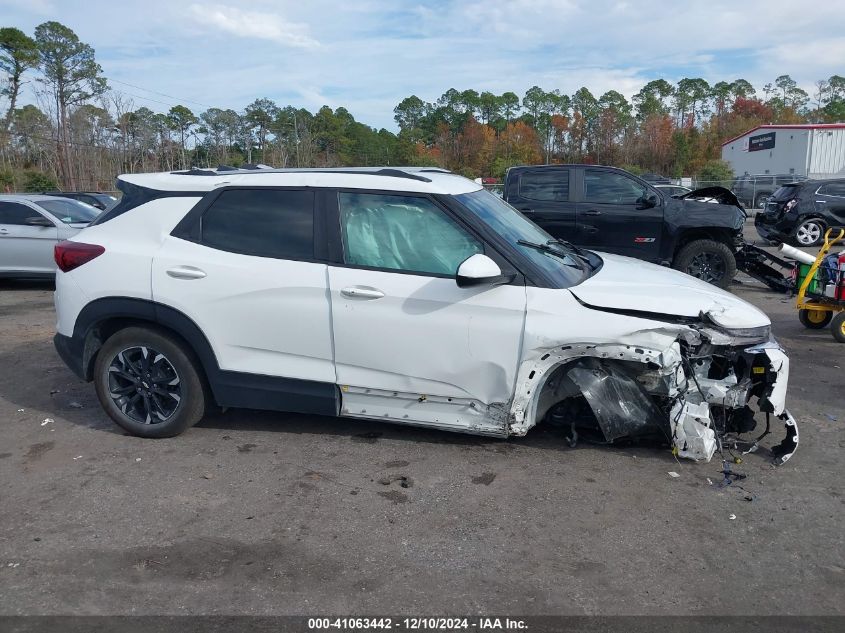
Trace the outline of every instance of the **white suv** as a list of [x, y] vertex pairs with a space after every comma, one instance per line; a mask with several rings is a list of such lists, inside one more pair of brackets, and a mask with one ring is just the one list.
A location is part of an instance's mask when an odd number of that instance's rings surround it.
[[192, 171], [120, 176], [121, 202], [78, 235], [56, 247], [58, 333], [54, 339], [60, 355], [77, 375], [94, 383], [102, 407], [126, 431], [146, 437], [173, 436], [196, 424], [209, 406], [268, 409], [372, 419], [503, 437], [523, 434], [547, 417], [566, 424], [572, 436], [591, 429], [608, 441], [644, 433], [666, 434], [680, 455], [708, 461], [723, 438], [754, 430], [753, 398], [766, 417], [777, 416], [786, 426], [787, 438], [772, 450], [777, 461], [786, 461], [798, 445], [796, 424], [784, 406], [789, 360], [770, 335], [770, 321], [761, 311], [732, 295], [682, 273], [624, 257], [588, 252], [554, 239], [499, 198], [471, 181], [439, 169], [368, 169]]

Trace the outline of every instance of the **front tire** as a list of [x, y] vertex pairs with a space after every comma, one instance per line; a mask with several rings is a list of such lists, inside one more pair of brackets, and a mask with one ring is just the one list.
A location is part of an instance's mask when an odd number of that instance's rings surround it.
[[178, 435], [197, 423], [204, 416], [206, 399], [204, 385], [197, 362], [192, 354], [183, 344], [164, 332], [153, 328], [141, 327], [130, 327], [116, 333], [108, 339], [98, 353], [94, 373], [95, 388], [100, 403], [110, 417], [121, 427], [132, 435], [148, 438], [162, 438]]
[[825, 226], [823, 222], [816, 218], [810, 218], [803, 221], [797, 226], [793, 235], [793, 239], [797, 245], [806, 247], [811, 246], [815, 246], [821, 242], [825, 231]]
[[707, 239], [691, 241], [679, 250], [673, 262], [673, 268], [722, 288], [728, 287], [736, 273], [736, 260], [733, 251], [724, 243]]

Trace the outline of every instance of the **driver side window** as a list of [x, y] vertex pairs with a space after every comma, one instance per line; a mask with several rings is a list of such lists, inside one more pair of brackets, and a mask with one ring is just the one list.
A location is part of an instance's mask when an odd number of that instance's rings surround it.
[[647, 188], [630, 178], [622, 174], [591, 169], [586, 169], [585, 174], [585, 185], [584, 200], [587, 202], [603, 204], [624, 204], [631, 205], [636, 204], [649, 194]]
[[344, 257], [346, 264], [408, 272], [448, 276], [454, 276], [459, 265], [472, 254], [483, 253], [483, 245], [459, 226], [431, 201], [425, 198], [399, 195], [339, 193], [339, 201]]

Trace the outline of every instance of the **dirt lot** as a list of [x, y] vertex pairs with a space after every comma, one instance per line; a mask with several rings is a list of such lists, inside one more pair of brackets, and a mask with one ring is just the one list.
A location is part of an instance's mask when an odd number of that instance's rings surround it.
[[539, 426], [524, 439], [500, 441], [365, 422], [239, 410], [213, 416], [179, 438], [156, 441], [127, 437], [101, 412], [91, 386], [76, 379], [57, 357], [51, 345], [54, 318], [50, 285], [1, 282], [0, 300], [0, 614], [471, 614], [845, 614], [845, 467], [845, 383], [842, 369], [844, 346], [834, 342], [828, 330], [809, 332], [799, 324], [791, 302], [746, 279], [732, 290], [765, 310], [773, 318], [775, 335], [790, 353], [792, 366], [788, 405], [800, 424], [801, 445], [793, 460], [775, 470], [762, 455], [750, 455], [735, 469], [749, 476], [741, 485], [719, 489], [721, 464], [677, 463], [667, 450], [652, 447], [606, 448], [583, 445], [571, 450], [561, 436]]

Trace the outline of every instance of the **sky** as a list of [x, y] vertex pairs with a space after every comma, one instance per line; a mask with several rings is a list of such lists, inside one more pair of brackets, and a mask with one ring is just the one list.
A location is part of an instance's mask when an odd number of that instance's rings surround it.
[[94, 49], [109, 84], [139, 106], [162, 112], [179, 103], [198, 113], [211, 106], [241, 110], [257, 98], [268, 97], [280, 105], [293, 105], [315, 111], [324, 105], [347, 108], [357, 120], [375, 127], [396, 130], [392, 108], [411, 94], [432, 102], [450, 88], [516, 92], [520, 97], [533, 85], [570, 94], [585, 85], [597, 96], [613, 88], [629, 98], [647, 82], [661, 77], [673, 83], [684, 77], [702, 77], [711, 82], [747, 78], [758, 90], [781, 74], [789, 74], [812, 96], [816, 80], [845, 74], [845, 2], [805, 0], [797, 5], [793, 0], [624, 1], [582, 0], [391, 0], [329, 1], [317, 0], [229, 0], [225, 2], [182, 0], [0, 0], [0, 26], [15, 26], [32, 36], [35, 26], [51, 19], [65, 24]]

